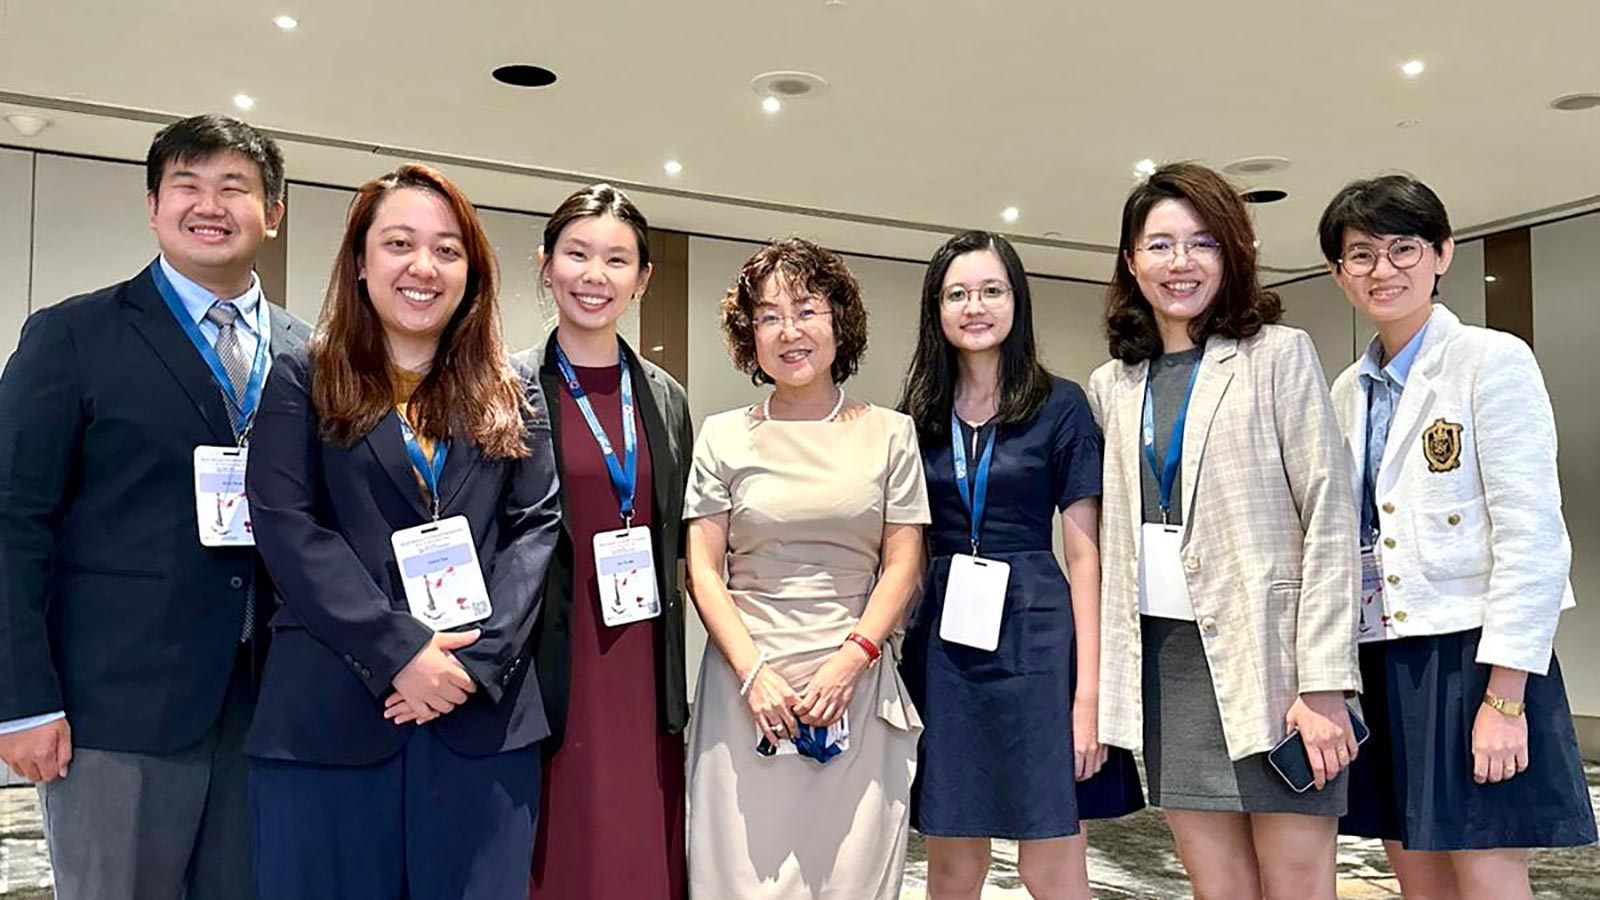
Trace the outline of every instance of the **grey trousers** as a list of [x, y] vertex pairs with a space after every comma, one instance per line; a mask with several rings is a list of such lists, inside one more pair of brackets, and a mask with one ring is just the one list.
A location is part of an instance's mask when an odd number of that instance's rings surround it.
[[254, 704], [248, 664], [241, 660], [234, 668], [221, 716], [208, 734], [195, 745], [170, 754], [156, 755], [75, 748], [67, 778], [39, 786], [57, 900], [251, 900], [254, 896], [246, 761], [242, 747]]

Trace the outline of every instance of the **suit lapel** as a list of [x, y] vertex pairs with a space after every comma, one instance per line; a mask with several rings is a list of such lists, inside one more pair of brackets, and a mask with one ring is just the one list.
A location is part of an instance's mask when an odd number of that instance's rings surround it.
[[1348, 434], [1347, 449], [1352, 459], [1353, 489], [1356, 497], [1361, 498], [1364, 493], [1365, 450], [1368, 430], [1367, 411], [1367, 395], [1362, 386], [1359, 375], [1349, 383], [1347, 395], [1341, 399], [1345, 407], [1343, 413], [1348, 423]]
[[[287, 353], [297, 352], [305, 346], [305, 342], [292, 328], [293, 318], [281, 308], [270, 305], [269, 314], [271, 331], [270, 346], [270, 354], [274, 357]], [[262, 302], [267, 302], [263, 296]]]
[[1190, 401], [1184, 430], [1181, 467], [1183, 499], [1182, 513], [1186, 524], [1192, 520], [1199, 473], [1209, 432], [1223, 397], [1234, 376], [1231, 360], [1237, 355], [1237, 340], [1213, 337], [1207, 341]]
[[440, 510], [448, 508], [455, 498], [485, 459], [481, 450], [464, 435], [453, 434], [440, 483]]
[[660, 525], [663, 513], [670, 508], [670, 492], [676, 481], [675, 473], [662, 468], [663, 462], [670, 462], [676, 458], [671, 451], [671, 436], [667, 430], [663, 414], [668, 402], [666, 385], [647, 370], [624, 340], [621, 344], [621, 351], [628, 359], [637, 404], [644, 431], [644, 442], [651, 452], [652, 464], [652, 496], [654, 507], [653, 521]]
[[[407, 454], [401, 432], [398, 412], [392, 409], [364, 439], [364, 440], [396, 487], [423, 520], [431, 519], [431, 511], [424, 506], [422, 499], [422, 491]], [[447, 458], [446, 473], [451, 467], [451, 461]], [[453, 457], [456, 452], [454, 446], [449, 454]]]
[[1118, 421], [1132, 424], [1131, 432], [1136, 439], [1126, 442], [1114, 452], [1122, 471], [1122, 482], [1129, 496], [1128, 511], [1132, 534], [1139, 535], [1143, 522], [1142, 502], [1138, 499], [1141, 495], [1142, 437], [1142, 416], [1145, 384], [1149, 368], [1148, 360], [1129, 366], [1125, 365], [1116, 400], [1116, 414]]
[[[548, 410], [551, 432], [551, 441], [556, 460], [558, 474], [565, 471], [562, 453], [561, 393], [564, 388], [557, 371], [555, 359], [555, 334], [552, 330], [547, 340], [537, 368], [537, 374]], [[570, 541], [573, 530], [570, 500], [566, 498], [568, 488], [563, 478], [562, 485], [563, 501], [561, 505], [562, 526]]]
[[211, 431], [217, 444], [234, 443], [232, 425], [223, 395], [211, 371], [160, 295], [148, 268], [129, 283], [123, 301], [133, 308], [132, 325], [189, 398], [192, 406]]
[[1379, 470], [1380, 489], [1387, 490], [1400, 475], [1398, 462], [1407, 447], [1412, 446], [1435, 400], [1434, 374], [1441, 362], [1446, 344], [1459, 320], [1444, 307], [1436, 307], [1406, 380], [1406, 384], [1392, 418]]

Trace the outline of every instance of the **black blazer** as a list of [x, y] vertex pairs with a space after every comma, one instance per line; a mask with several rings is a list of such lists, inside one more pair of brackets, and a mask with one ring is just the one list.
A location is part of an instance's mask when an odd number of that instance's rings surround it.
[[[685, 663], [685, 619], [676, 561], [683, 559], [682, 513], [694, 437], [685, 390], [663, 369], [638, 357], [624, 341], [620, 347], [628, 362], [653, 467], [653, 549], [657, 561], [658, 591], [663, 603], [661, 670], [657, 674], [660, 725], [670, 733], [682, 732], [689, 718]], [[552, 735], [544, 746], [548, 755], [558, 751], [562, 740], [570, 696], [572, 592], [574, 548], [570, 520], [564, 516], [559, 543], [546, 581], [544, 606], [537, 630], [537, 665]], [[539, 377], [545, 396], [558, 399], [562, 381], [555, 360], [553, 333], [538, 356]], [[559, 460], [561, 441], [560, 403], [550, 402], [552, 440]], [[519, 352], [517, 358], [532, 364], [535, 350]]]
[[[395, 675], [430, 641], [432, 630], [411, 616], [390, 541], [392, 532], [424, 523], [430, 518], [403, 444], [398, 414], [392, 410], [373, 431], [349, 447], [323, 440], [311, 399], [312, 368], [308, 352], [281, 359], [268, 380], [253, 436], [246, 483], [259, 550], [275, 580], [281, 607], [271, 623], [273, 641], [246, 750], [256, 756], [323, 764], [363, 765], [381, 761], [398, 751], [418, 725], [395, 726], [381, 715]], [[544, 399], [531, 372], [521, 370], [533, 411], [525, 415], [529, 458], [493, 461], [462, 436], [452, 442], [440, 485], [440, 517], [467, 516], [494, 609], [475, 645], [454, 652], [480, 688], [466, 703], [429, 724], [456, 753], [479, 756], [530, 746], [549, 734], [527, 647], [539, 606], [541, 588], [559, 530], [558, 488]]]
[[[75, 746], [126, 752], [169, 753], [198, 741], [217, 720], [239, 646], [247, 583], [256, 580], [258, 635], [264, 636], [272, 593], [250, 548], [205, 548], [199, 543], [193, 489], [193, 448], [234, 443], [226, 402], [209, 369], [159, 294], [148, 268], [130, 280], [38, 311], [29, 317], [0, 382], [0, 722], [65, 709]], [[273, 356], [302, 348], [310, 329], [281, 308], [269, 309]]]

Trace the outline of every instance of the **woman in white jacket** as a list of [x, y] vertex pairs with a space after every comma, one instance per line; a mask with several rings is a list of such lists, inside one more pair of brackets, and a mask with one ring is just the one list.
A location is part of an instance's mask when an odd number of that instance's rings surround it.
[[1329, 203], [1318, 229], [1328, 267], [1353, 306], [1371, 320], [1377, 332], [1366, 352], [1334, 382], [1334, 404], [1355, 463], [1353, 484], [1362, 505], [1363, 571], [1361, 650], [1363, 704], [1372, 735], [1351, 770], [1350, 811], [1340, 825], [1345, 834], [1382, 838], [1406, 898], [1529, 898], [1527, 847], [1581, 846], [1597, 839], [1564, 684], [1551, 648], [1560, 610], [1572, 604], [1568, 578], [1571, 550], [1561, 511], [1553, 412], [1532, 350], [1513, 335], [1465, 325], [1433, 296], [1455, 250], [1447, 215], [1438, 197], [1420, 181], [1397, 175], [1350, 183]]

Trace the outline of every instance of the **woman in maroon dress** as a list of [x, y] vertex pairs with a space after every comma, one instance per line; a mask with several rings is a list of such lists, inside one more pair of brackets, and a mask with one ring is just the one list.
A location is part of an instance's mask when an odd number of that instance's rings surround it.
[[692, 438], [686, 394], [669, 374], [638, 356], [617, 334], [617, 320], [644, 293], [651, 273], [647, 222], [623, 193], [601, 183], [574, 193], [550, 216], [538, 255], [542, 285], [555, 301], [559, 323], [534, 365], [548, 394], [564, 505], [564, 529], [548, 574], [535, 654], [552, 735], [545, 743], [544, 790], [530, 884], [530, 898], [646, 897], [682, 900], [686, 894], [684, 835], [684, 730], [687, 720], [683, 607], [675, 576], [681, 552], [681, 514]]

